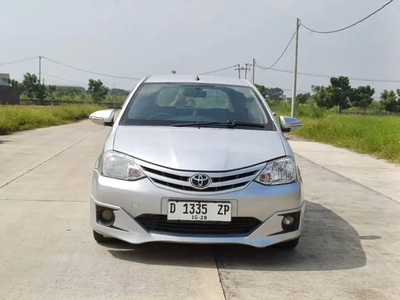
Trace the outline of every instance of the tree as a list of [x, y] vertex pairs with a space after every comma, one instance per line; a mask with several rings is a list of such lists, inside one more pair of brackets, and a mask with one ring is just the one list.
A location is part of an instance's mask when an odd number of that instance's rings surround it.
[[101, 80], [97, 80], [89, 79], [88, 90], [88, 91], [92, 98], [94, 102], [99, 102], [104, 99], [108, 93], [108, 88], [104, 86], [104, 85]]
[[65, 96], [67, 95], [66, 89], [62, 88], [57, 88], [56, 91], [55, 96], [57, 99], [61, 99]]
[[339, 106], [339, 112], [341, 113], [343, 109], [349, 108], [351, 106], [359, 106], [365, 108], [373, 101], [372, 97], [375, 92], [370, 86], [360, 87], [353, 89], [350, 85], [348, 77], [344, 76], [340, 76], [338, 77], [333, 77], [329, 80], [331, 84], [327, 87], [321, 86], [312, 86], [312, 90], [314, 94], [312, 97], [315, 102], [318, 106], [329, 109], [335, 106]]
[[46, 91], [46, 98], [54, 99], [55, 98], [56, 90], [56, 86], [52, 85], [50, 85], [45, 87]]
[[296, 97], [296, 103], [301, 104], [305, 104], [310, 97], [310, 93], [305, 93], [307, 94], [298, 94]]
[[42, 105], [44, 100], [46, 96], [46, 93], [45, 86], [40, 83], [39, 80], [36, 75], [28, 73], [25, 73], [23, 81], [21, 85], [21, 89], [22, 93], [26, 94], [29, 98], [34, 99], [39, 99], [39, 104]]
[[65, 89], [66, 91], [66, 95], [70, 98], [72, 99], [76, 97], [75, 96], [79, 93], [78, 92], [75, 88], [69, 88]]
[[267, 96], [266, 89], [266, 87], [262, 85], [255, 84], [256, 87], [264, 98]]
[[353, 106], [357, 106], [362, 108], [366, 111], [367, 108], [373, 101], [372, 95], [373, 96], [375, 92], [375, 90], [368, 85], [369, 86], [360, 86], [356, 88], [352, 89], [351, 98], [351, 102]]
[[272, 100], [281, 100], [280, 96], [284, 95], [283, 94], [283, 90], [279, 88], [267, 88], [263, 85], [261, 85], [255, 84], [255, 85], [264, 98], [268, 98]]
[[175, 75], [176, 74], [176, 70], [172, 70], [171, 73]]
[[13, 79], [8, 79], [8, 83], [13, 87], [20, 87], [20, 86], [19, 82]]
[[341, 76], [337, 77], [332, 77], [330, 80], [332, 91], [332, 95], [333, 99], [332, 100], [335, 105], [339, 106], [339, 113], [341, 113], [343, 108], [344, 109], [349, 108], [351, 105], [350, 96], [351, 98], [352, 89], [350, 85], [348, 77], [344, 76]]
[[400, 105], [398, 97], [394, 91], [390, 91], [384, 90], [381, 94], [380, 98], [381, 100], [382, 106], [385, 108], [386, 112], [400, 112]]
[[266, 96], [269, 98], [273, 100], [279, 100], [282, 98], [280, 98], [283, 94], [284, 93], [283, 90], [277, 87], [275, 88], [266, 88]]
[[332, 87], [328, 86], [329, 87], [321, 86], [314, 86], [314, 85], [310, 88], [312, 88], [312, 92], [315, 93], [312, 96], [313, 100], [317, 105], [317, 106], [328, 109], [333, 107], [336, 105], [335, 104], [333, 100], [333, 91]]
[[128, 96], [129, 95], [129, 91], [124, 90], [119, 88], [113, 88], [109, 90], [109, 94], [112, 95], [124, 96]]

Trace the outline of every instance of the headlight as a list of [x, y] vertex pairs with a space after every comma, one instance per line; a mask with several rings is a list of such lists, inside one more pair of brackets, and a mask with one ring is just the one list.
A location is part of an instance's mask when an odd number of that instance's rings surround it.
[[281, 158], [267, 163], [266, 167], [263, 170], [256, 179], [256, 181], [262, 184], [267, 185], [274, 185], [287, 184], [296, 181], [297, 177], [296, 171], [296, 167], [295, 163], [293, 159], [289, 157], [284, 157], [286, 158]]
[[117, 179], [128, 180], [136, 180], [144, 177], [145, 176], [137, 165], [132, 157], [125, 155], [121, 153], [113, 152], [108, 152], [103, 158], [101, 168], [101, 172], [104, 176], [113, 178]]

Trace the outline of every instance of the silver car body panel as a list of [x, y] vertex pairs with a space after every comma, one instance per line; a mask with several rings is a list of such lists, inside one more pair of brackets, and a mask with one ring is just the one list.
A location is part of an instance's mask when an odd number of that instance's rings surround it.
[[[138, 159], [169, 168], [183, 170], [212, 171], [229, 170], [241, 168], [257, 164], [279, 157], [285, 156], [285, 150], [278, 132], [274, 131], [248, 130], [217, 128], [174, 127], [148, 126], [119, 126], [115, 135], [114, 150], [131, 155]], [[140, 135], [140, 142], [135, 138]]]
[[[93, 179], [90, 199], [91, 205], [91, 227], [97, 232], [107, 237], [112, 237], [132, 243], [161, 242], [206, 243], [238, 243], [259, 247], [263, 247], [297, 238], [301, 234], [304, 212], [303, 183], [299, 172], [297, 182], [274, 186], [264, 186], [254, 181], [266, 162], [284, 156], [295, 157], [270, 108], [264, 100], [262, 104], [276, 127], [274, 131], [215, 128], [174, 127], [160, 126], [120, 126], [119, 122], [130, 100], [140, 86], [145, 82], [182, 82], [196, 84], [195, 76], [183, 76], [174, 75], [147, 77], [140, 81], [127, 98], [105, 142], [99, 161], [104, 152], [112, 150], [124, 153], [135, 158], [136, 162], [147, 176], [137, 181], [126, 181], [104, 177], [96, 167], [93, 173]], [[232, 206], [232, 217], [251, 217], [259, 220], [262, 224], [246, 235], [229, 236], [223, 235], [198, 235], [152, 232], [142, 227], [134, 218], [144, 214], [167, 215], [168, 200], [211, 201], [229, 201]], [[252, 175], [233, 180], [231, 184], [244, 183], [237, 188], [211, 192], [183, 190], [161, 184], [159, 180], [183, 186], [189, 186], [189, 182], [183, 181], [178, 182], [152, 170], [188, 177], [201, 172], [213, 177], [242, 174], [247, 172], [254, 171]], [[262, 96], [253, 84], [245, 80], [200, 75], [201, 83], [213, 83], [251, 87], [262, 100]], [[300, 224], [298, 230], [282, 234], [282, 213], [301, 212]], [[96, 220], [96, 205], [114, 208], [115, 221], [112, 227], [100, 225]], [[217, 187], [222, 183], [214, 183], [213, 187]]]

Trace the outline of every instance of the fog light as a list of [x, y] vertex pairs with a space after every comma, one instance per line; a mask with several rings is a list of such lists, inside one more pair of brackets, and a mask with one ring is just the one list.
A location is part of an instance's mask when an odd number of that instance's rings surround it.
[[291, 226], [294, 222], [295, 220], [293, 216], [287, 215], [289, 216], [285, 216], [283, 219], [283, 221], [282, 221], [285, 226]]
[[114, 217], [113, 211], [108, 209], [106, 209], [101, 212], [101, 219], [104, 221], [111, 221]]

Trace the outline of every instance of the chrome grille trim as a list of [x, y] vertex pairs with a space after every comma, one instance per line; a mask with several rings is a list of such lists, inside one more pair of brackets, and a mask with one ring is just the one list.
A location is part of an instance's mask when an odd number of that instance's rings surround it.
[[[243, 189], [251, 182], [255, 179], [258, 174], [262, 171], [266, 164], [264, 163], [253, 166], [236, 170], [224, 172], [220, 171], [189, 171], [170, 169], [139, 160], [135, 160], [147, 177], [158, 187], [191, 194], [211, 194], [231, 192], [237, 190]], [[206, 174], [212, 179], [212, 183], [207, 188], [202, 190], [194, 188], [189, 181], [190, 177], [196, 174]]]
[[237, 179], [228, 181], [216, 182], [211, 183], [209, 187], [219, 187], [229, 185], [233, 185], [240, 184], [240, 183], [252, 181], [255, 177], [255, 176], [258, 172], [250, 176], [244, 177]]

